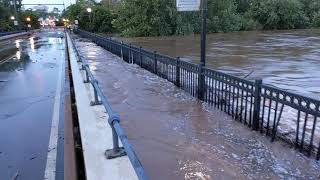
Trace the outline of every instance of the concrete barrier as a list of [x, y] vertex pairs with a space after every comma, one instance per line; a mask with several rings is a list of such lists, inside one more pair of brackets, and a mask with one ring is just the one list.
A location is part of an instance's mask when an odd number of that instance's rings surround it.
[[33, 31], [28, 31], [30, 32], [24, 32], [13, 34], [0, 37], [0, 41], [3, 40], [5, 40], [17, 37], [22, 36], [29, 35], [33, 33]]
[[[80, 69], [80, 65], [77, 61], [75, 53], [70, 45], [69, 48], [70, 60], [74, 85], [75, 94], [79, 123], [82, 145], [85, 167], [86, 175], [86, 179], [91, 180], [109, 179], [116, 180], [120, 179], [123, 180], [134, 180], [138, 179], [132, 166], [127, 156], [109, 160], [104, 155], [106, 149], [112, 149], [113, 146], [112, 141], [112, 130], [108, 123], [108, 114], [106, 114], [103, 106], [90, 106], [90, 102], [94, 97], [92, 85], [83, 83], [84, 77], [84, 73]], [[68, 35], [68, 44], [71, 44], [70, 40]]]

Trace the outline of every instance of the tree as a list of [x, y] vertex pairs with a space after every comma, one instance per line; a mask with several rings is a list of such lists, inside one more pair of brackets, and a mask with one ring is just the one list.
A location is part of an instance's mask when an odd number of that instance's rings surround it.
[[119, 5], [117, 11], [117, 18], [113, 21], [113, 25], [119, 30], [122, 35], [127, 36], [153, 36], [166, 35], [173, 34], [175, 26], [173, 22], [174, 16], [176, 12], [173, 1], [169, 0], [123, 0]]
[[10, 22], [10, 16], [13, 14], [8, 7], [7, 8], [5, 2], [1, 3], [0, 4], [0, 31], [12, 31], [14, 29], [13, 26], [13, 22], [14, 21]]
[[236, 11], [237, 9], [237, 5], [235, 1], [236, 0], [209, 0], [208, 3], [208, 15], [209, 19], [208, 24], [209, 32], [223, 32], [238, 31], [242, 28], [241, 21], [241, 15]]
[[[178, 34], [183, 35], [193, 33], [200, 33], [201, 29], [201, 16], [199, 11], [191, 12], [177, 12], [175, 5], [175, 0], [103, 0], [98, 4], [93, 1], [80, 0], [75, 4], [67, 8], [66, 14], [70, 20], [78, 19], [80, 28], [91, 31], [104, 32], [117, 32], [123, 36], [161, 36]], [[245, 30], [259, 30], [288, 29], [314, 27], [320, 27], [319, 17], [320, 15], [320, 0], [208, 0], [208, 33], [221, 32], [225, 32]], [[93, 11], [90, 15], [85, 9], [92, 6]]]
[[[39, 17], [40, 19], [40, 15], [39, 13], [27, 10], [28, 11], [25, 11], [21, 12], [20, 18], [20, 22], [22, 23], [24, 27], [27, 27], [28, 23], [29, 24], [31, 25], [33, 29], [37, 29], [41, 26], [40, 25], [38, 21]], [[31, 22], [27, 21], [27, 18], [30, 18]]]
[[302, 9], [302, 4], [297, 0], [255, 0], [252, 5], [251, 10], [253, 18], [257, 20], [263, 27], [265, 29], [287, 29], [302, 28], [306, 27], [309, 22]]
[[[115, 31], [111, 23], [114, 18], [110, 10], [106, 9], [106, 8], [99, 4], [92, 5], [92, 2], [80, 1], [68, 7], [66, 11], [63, 14], [63, 16], [67, 17], [70, 21], [74, 22], [75, 19], [79, 20], [79, 27], [82, 29], [90, 31], [99, 32], [111, 32]], [[87, 7], [91, 7], [92, 11], [91, 13], [87, 12]]]

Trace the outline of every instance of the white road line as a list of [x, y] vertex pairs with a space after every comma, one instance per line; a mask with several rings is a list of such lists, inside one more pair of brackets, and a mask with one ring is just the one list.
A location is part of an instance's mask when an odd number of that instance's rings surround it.
[[63, 69], [64, 65], [63, 60], [58, 71], [58, 76], [56, 92], [54, 102], [53, 112], [51, 129], [48, 149], [46, 165], [44, 179], [47, 180], [55, 180], [56, 170], [56, 162], [57, 152], [58, 132], [59, 128], [60, 110], [61, 90], [63, 81], [62, 80]]

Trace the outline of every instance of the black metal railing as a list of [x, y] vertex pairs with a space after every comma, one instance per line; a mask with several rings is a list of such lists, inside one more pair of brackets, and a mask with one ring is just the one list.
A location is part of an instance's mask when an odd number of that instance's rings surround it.
[[[309, 156], [314, 154], [319, 161], [320, 157], [320, 125], [318, 121], [320, 117], [320, 101], [276, 88], [262, 83], [262, 80], [251, 81], [211, 69], [207, 68], [203, 68], [199, 65], [183, 61], [178, 58], [174, 58], [152, 51], [106, 37], [77, 29], [76, 33], [83, 37], [91, 39], [94, 42], [112, 53], [117, 55], [127, 62], [136, 64], [147, 70], [156, 74], [188, 92], [193, 96], [198, 98], [216, 107], [230, 115], [236, 120], [244, 124], [253, 129], [270, 136], [272, 142], [277, 138], [282, 139], [292, 144], [302, 152], [306, 152]], [[283, 121], [294, 123], [293, 127]]]
[[[78, 60], [81, 64], [81, 69], [85, 74], [85, 78], [84, 83], [91, 83], [94, 93], [94, 100], [89, 104], [93, 106], [96, 105], [103, 105], [109, 117], [108, 122], [112, 129], [113, 145], [113, 149], [106, 150], [105, 154], [107, 159], [111, 159], [127, 155], [137, 175], [140, 180], [147, 180], [148, 178], [144, 169], [134, 150], [129, 142], [127, 137], [120, 123], [120, 116], [113, 110], [111, 105], [106, 97], [103, 93], [99, 86], [97, 81], [92, 73], [86, 60], [80, 56], [79, 52], [72, 38], [70, 38], [72, 45]], [[122, 143], [123, 147], [120, 147], [118, 139], [120, 139]]]
[[26, 31], [13, 31], [9, 32], [0, 32], [0, 37], [3, 36], [5, 36], [18, 33], [24, 32]]

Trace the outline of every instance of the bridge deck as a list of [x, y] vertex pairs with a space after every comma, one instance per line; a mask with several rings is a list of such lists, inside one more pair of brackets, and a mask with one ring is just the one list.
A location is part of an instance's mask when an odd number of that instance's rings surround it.
[[89, 64], [105, 94], [110, 100], [115, 110], [121, 115], [122, 123], [131, 142], [147, 172], [152, 179], [245, 179], [252, 178], [256, 179], [275, 178], [319, 178], [320, 166], [315, 160], [308, 158], [279, 142], [271, 143], [269, 139], [253, 131], [233, 120], [225, 114], [193, 98], [182, 90], [177, 88], [166, 80], [162, 79], [151, 73], [142, 69], [135, 65], [127, 64], [118, 57], [84, 39], [77, 39], [76, 43], [82, 55], [88, 59]]

